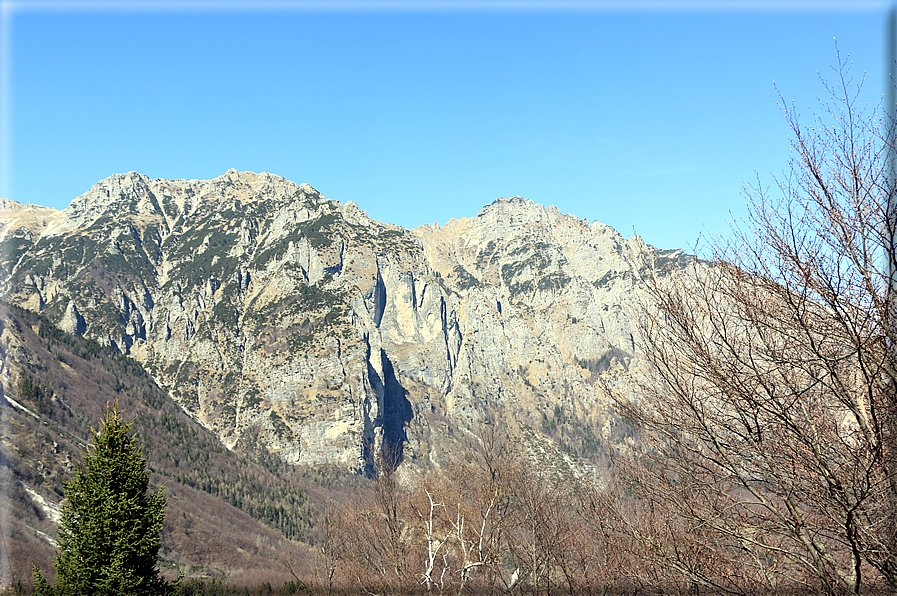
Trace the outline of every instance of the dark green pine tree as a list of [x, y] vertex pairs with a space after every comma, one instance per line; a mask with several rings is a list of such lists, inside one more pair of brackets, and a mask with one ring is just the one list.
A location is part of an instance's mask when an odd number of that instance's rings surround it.
[[57, 573], [57, 584], [51, 588], [36, 568], [34, 576], [37, 593], [61, 596], [87, 596], [154, 595], [167, 593], [169, 586], [158, 574], [156, 564], [164, 518], [165, 498], [161, 490], [148, 495], [149, 477], [145, 459], [130, 433], [132, 424], [123, 422], [117, 401], [107, 411], [99, 433], [92, 431], [92, 441], [73, 480], [66, 487], [58, 540], [59, 552], [54, 563]]

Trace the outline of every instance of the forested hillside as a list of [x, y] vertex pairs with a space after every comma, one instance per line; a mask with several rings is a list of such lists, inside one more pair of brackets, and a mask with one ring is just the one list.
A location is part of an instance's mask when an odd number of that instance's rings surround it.
[[54, 554], [55, 523], [64, 487], [80, 461], [83, 448], [109, 402], [117, 398], [128, 419], [133, 419], [138, 441], [148, 459], [154, 486], [163, 487], [168, 500], [162, 546], [162, 565], [172, 574], [186, 569], [189, 575], [228, 575], [237, 581], [240, 576], [273, 578], [289, 576], [279, 557], [288, 552], [301, 558], [306, 546], [319, 542], [318, 511], [325, 499], [321, 487], [326, 485], [328, 498], [339, 498], [340, 490], [351, 490], [356, 480], [335, 468], [297, 469], [268, 452], [264, 444], [247, 436], [235, 450], [226, 449], [214, 435], [184, 413], [135, 361], [94, 341], [65, 333], [37, 314], [4, 304], [0, 309], [0, 348], [2, 352], [4, 385], [11, 388], [3, 396], [0, 450], [0, 492], [9, 529], [2, 565], [8, 566], [13, 577], [29, 578], [32, 562], [48, 570]]

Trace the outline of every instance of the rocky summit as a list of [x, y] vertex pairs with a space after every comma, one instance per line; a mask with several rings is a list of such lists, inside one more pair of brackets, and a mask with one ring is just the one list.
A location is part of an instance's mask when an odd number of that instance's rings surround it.
[[331, 463], [361, 471], [368, 452], [386, 443], [401, 449], [404, 462], [436, 467], [450, 456], [457, 439], [485, 420], [499, 417], [538, 451], [589, 460], [614, 432], [614, 420], [595, 381], [598, 375], [625, 375], [636, 353], [631, 314], [639, 302], [641, 276], [661, 263], [679, 267], [687, 261], [682, 251], [658, 251], [637, 236], [627, 239], [605, 224], [585, 221], [519, 197], [497, 199], [472, 217], [408, 229], [370, 219], [356, 203], [329, 201], [308, 184], [299, 185], [273, 174], [230, 171], [212, 180], [156, 180], [137, 173], [117, 174], [99, 182], [61, 211], [3, 200], [0, 204], [3, 300], [42, 314], [65, 331], [92, 338], [137, 360], [183, 409], [232, 448], [247, 442], [264, 447], [292, 464]]

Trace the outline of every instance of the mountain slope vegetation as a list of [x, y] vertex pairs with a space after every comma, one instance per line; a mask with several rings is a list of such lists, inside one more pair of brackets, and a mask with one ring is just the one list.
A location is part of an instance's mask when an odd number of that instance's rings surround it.
[[133, 421], [137, 441], [147, 458], [153, 487], [163, 489], [168, 499], [160, 558], [170, 574], [187, 568], [189, 575], [265, 577], [288, 577], [278, 558], [285, 551], [303, 552], [297, 545], [318, 542], [317, 512], [323, 500], [322, 485], [336, 482], [350, 490], [354, 480], [335, 469], [297, 470], [269, 453], [263, 443], [246, 438], [239, 449], [227, 450], [213, 433], [188, 416], [133, 360], [92, 340], [63, 332], [38, 314], [5, 304], [0, 309], [0, 348], [3, 354], [2, 440], [0, 444], [0, 491], [10, 528], [4, 562], [13, 577], [29, 577], [32, 562], [48, 570], [55, 551], [55, 522], [65, 483], [71, 480], [82, 453], [107, 404], [117, 398], [126, 418]]

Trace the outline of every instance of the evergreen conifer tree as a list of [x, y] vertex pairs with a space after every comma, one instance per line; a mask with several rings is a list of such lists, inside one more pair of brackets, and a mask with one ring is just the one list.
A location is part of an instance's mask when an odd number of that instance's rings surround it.
[[164, 518], [165, 497], [161, 490], [148, 495], [149, 477], [145, 460], [130, 431], [133, 423], [124, 423], [116, 401], [107, 411], [99, 432], [92, 431], [92, 440], [74, 480], [67, 485], [59, 530], [59, 552], [54, 563], [57, 573], [57, 586], [50, 586], [36, 568], [34, 573], [35, 587], [38, 594], [54, 594], [58, 596], [86, 596], [151, 595], [167, 593], [168, 585], [155, 568]]

